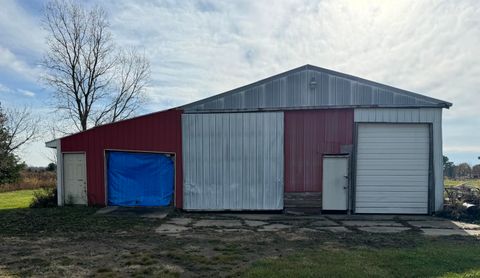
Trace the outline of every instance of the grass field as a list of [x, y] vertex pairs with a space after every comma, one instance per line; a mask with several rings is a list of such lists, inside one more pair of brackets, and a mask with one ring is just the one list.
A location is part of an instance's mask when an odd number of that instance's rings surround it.
[[32, 200], [33, 196], [33, 193], [37, 190], [18, 190], [16, 191], [6, 192], [0, 193], [0, 210], [10, 209], [23, 208], [27, 208]]
[[455, 186], [466, 183], [467, 185], [471, 185], [480, 188], [480, 179], [461, 180], [457, 180], [445, 179], [444, 182], [445, 187], [450, 187]]

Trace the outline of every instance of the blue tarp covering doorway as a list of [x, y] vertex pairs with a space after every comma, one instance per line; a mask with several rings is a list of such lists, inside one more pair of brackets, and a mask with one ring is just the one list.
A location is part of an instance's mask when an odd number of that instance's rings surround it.
[[108, 205], [117, 206], [167, 206], [171, 203], [174, 189], [174, 165], [172, 160], [173, 159], [163, 154], [110, 151], [107, 154], [107, 170], [108, 192]]

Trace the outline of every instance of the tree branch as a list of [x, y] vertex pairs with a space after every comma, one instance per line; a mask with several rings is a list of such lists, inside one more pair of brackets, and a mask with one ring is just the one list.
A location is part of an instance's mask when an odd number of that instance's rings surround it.
[[118, 50], [114, 44], [110, 33], [108, 20], [106, 12], [98, 6], [90, 9], [86, 9], [76, 2], [54, 0], [47, 4], [45, 11], [44, 25], [49, 34], [47, 39], [48, 51], [42, 64], [47, 71], [43, 81], [55, 90], [55, 108], [66, 116], [77, 130], [86, 130], [90, 124], [97, 125], [115, 121], [129, 117], [139, 108], [144, 96], [144, 91], [150, 75], [150, 66], [144, 54], [140, 54], [135, 50]]

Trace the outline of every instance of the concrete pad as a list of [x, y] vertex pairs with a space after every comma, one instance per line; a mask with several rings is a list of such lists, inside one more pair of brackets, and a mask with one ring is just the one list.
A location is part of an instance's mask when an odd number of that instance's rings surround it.
[[268, 224], [268, 222], [255, 220], [246, 220], [244, 221], [247, 226], [254, 227], [266, 225]]
[[96, 214], [107, 214], [112, 212], [118, 209], [120, 207], [116, 206], [112, 206], [108, 207], [105, 207], [100, 209], [96, 211]]
[[330, 219], [338, 220], [342, 221], [343, 219], [344, 221], [351, 220], [367, 220], [365, 221], [374, 220], [393, 220], [397, 218], [397, 216], [395, 215], [353, 215], [337, 214], [334, 214], [330, 215], [323, 215]]
[[239, 221], [241, 220], [198, 220], [197, 222], [192, 225], [195, 227], [238, 227], [242, 226], [242, 223]]
[[322, 215], [307, 215], [305, 216], [291, 216], [290, 218], [305, 220], [313, 220], [324, 221], [328, 220], [327, 218]]
[[336, 215], [338, 214], [323, 214], [323, 216], [329, 219], [340, 220], [342, 220], [351, 219], [352, 215], [340, 214]]
[[182, 232], [190, 229], [189, 227], [179, 226], [180, 225], [167, 224], [163, 224], [154, 231], [160, 234], [173, 234]]
[[381, 227], [377, 226], [375, 227], [362, 227], [358, 228], [359, 230], [371, 233], [399, 233], [403, 231], [409, 230], [411, 228], [405, 227]]
[[253, 233], [254, 231], [246, 229], [230, 229], [226, 228], [228, 229], [216, 229], [215, 232], [224, 233], [232, 232], [237, 233]]
[[167, 212], [161, 211], [163, 212], [156, 212], [148, 213], [140, 215], [141, 217], [152, 218], [159, 219], [163, 219], [167, 217], [168, 216], [168, 212]]
[[300, 228], [299, 231], [302, 232], [318, 232], [318, 230], [310, 228]]
[[290, 210], [285, 210], [285, 214], [288, 215], [299, 216], [303, 216], [307, 214], [305, 212]]
[[480, 225], [473, 224], [467, 223], [456, 221], [451, 221], [454, 225], [462, 229], [475, 230], [480, 229]]
[[348, 220], [346, 221], [342, 221], [342, 224], [346, 226], [368, 227], [386, 226], [389, 227], [403, 227], [402, 223], [398, 223], [393, 221], [377, 221], [357, 220]]
[[322, 231], [327, 231], [335, 233], [346, 233], [353, 232], [345, 227], [341, 226], [336, 226], [338, 227], [321, 227], [317, 228], [317, 230]]
[[234, 217], [242, 219], [255, 220], [269, 220], [276, 217], [283, 216], [279, 214], [224, 214], [224, 216]]
[[405, 221], [428, 221], [443, 220], [445, 219], [437, 217], [426, 215], [399, 215], [398, 218]]
[[440, 236], [459, 235], [466, 236], [470, 235], [469, 233], [461, 229], [444, 229], [434, 228], [431, 228], [427, 229], [421, 229], [424, 234], [428, 236]]
[[311, 223], [311, 225], [322, 227], [337, 226], [339, 226], [339, 224], [333, 221], [329, 220], [319, 220], [321, 221], [316, 221]]
[[445, 229], [456, 229], [458, 228], [455, 224], [450, 221], [446, 220], [430, 220], [428, 221], [408, 221], [409, 224], [415, 227], [422, 228]]
[[480, 236], [480, 230], [465, 230], [465, 232], [472, 236]]
[[282, 224], [272, 224], [264, 226], [260, 229], [257, 230], [260, 232], [273, 232], [285, 229], [291, 228], [293, 226]]
[[173, 218], [169, 220], [168, 221], [169, 224], [181, 225], [185, 226], [191, 223], [192, 221], [192, 219], [190, 218]]
[[299, 219], [275, 219], [274, 222], [277, 223], [293, 226], [298, 226], [302, 227], [307, 225], [308, 221], [307, 220]]

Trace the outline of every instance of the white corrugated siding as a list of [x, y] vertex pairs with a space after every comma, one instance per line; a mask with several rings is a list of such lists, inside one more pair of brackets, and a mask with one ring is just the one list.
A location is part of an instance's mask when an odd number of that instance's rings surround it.
[[283, 167], [283, 132], [283, 113], [235, 113], [213, 114], [182, 114], [182, 120], [184, 188], [184, 209], [191, 210], [274, 210], [283, 209]]
[[398, 107], [407, 106], [417, 106], [421, 107], [430, 106], [444, 107], [446, 105], [442, 101], [415, 94], [399, 89], [340, 73], [312, 66], [307, 66], [238, 89], [184, 106], [183, 109], [187, 112], [210, 111], [219, 111], [224, 112], [236, 110], [277, 109], [281, 108], [296, 109], [317, 107], [321, 108], [328, 107], [351, 106], [394, 106]]
[[385, 124], [376, 123], [372, 124], [359, 124], [358, 129], [357, 168], [356, 183], [356, 213], [413, 213], [424, 214], [428, 213], [428, 188], [429, 166], [429, 130], [427, 124]]
[[[432, 137], [433, 141], [433, 157], [434, 185], [435, 201], [434, 206], [436, 212], [443, 208], [443, 192], [444, 188], [443, 181], [443, 163], [442, 140], [442, 109], [438, 108], [420, 108], [416, 109], [388, 108], [364, 108], [360, 109], [355, 109], [354, 118], [354, 122], [375, 123], [431, 123], [433, 131]], [[412, 193], [411, 195], [416, 195]]]

